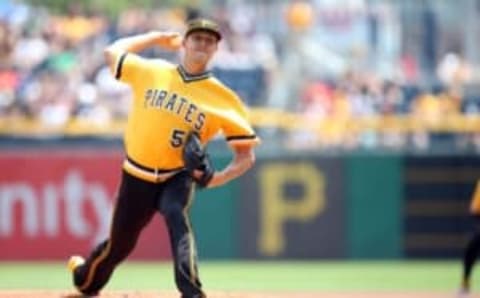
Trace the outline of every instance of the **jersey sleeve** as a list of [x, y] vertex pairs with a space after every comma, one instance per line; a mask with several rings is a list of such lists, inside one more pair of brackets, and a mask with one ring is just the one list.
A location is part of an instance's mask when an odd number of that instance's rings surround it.
[[140, 56], [133, 53], [123, 52], [118, 54], [115, 58], [115, 62], [113, 67], [112, 72], [115, 78], [120, 81], [130, 84], [134, 84], [143, 77], [148, 70], [148, 64], [146, 60]]
[[240, 99], [236, 98], [231, 108], [225, 116], [221, 128], [225, 136], [227, 141], [230, 146], [255, 146], [259, 144], [260, 140], [253, 129], [248, 119], [248, 111], [244, 104], [242, 103]]

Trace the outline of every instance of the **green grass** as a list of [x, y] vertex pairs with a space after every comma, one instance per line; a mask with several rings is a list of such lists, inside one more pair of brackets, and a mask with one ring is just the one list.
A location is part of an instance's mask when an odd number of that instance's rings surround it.
[[[459, 262], [366, 262], [337, 262], [333, 261], [315, 262], [200, 262], [200, 275], [205, 288], [210, 290], [305, 291], [325, 290], [330, 291], [449, 291], [456, 289], [459, 283], [461, 266]], [[0, 262], [0, 289], [71, 289], [70, 277], [63, 263], [22, 263]], [[166, 290], [175, 289], [172, 270], [170, 263], [140, 262], [128, 262], [121, 265], [114, 274], [107, 288], [117, 290]], [[478, 284], [480, 278], [475, 278], [474, 283]]]

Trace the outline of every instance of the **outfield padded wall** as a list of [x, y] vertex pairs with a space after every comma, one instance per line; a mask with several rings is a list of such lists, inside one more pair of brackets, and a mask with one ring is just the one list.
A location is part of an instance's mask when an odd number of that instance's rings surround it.
[[344, 184], [348, 200], [347, 208], [348, 234], [348, 254], [350, 258], [370, 259], [375, 258], [400, 258], [403, 254], [403, 217], [403, 180], [403, 158], [396, 156], [362, 155], [346, 157], [346, 179]]
[[477, 181], [480, 177], [480, 159], [476, 156], [451, 156], [433, 156], [411, 157], [405, 158], [405, 167], [404, 178], [405, 196], [404, 200], [405, 204], [404, 220], [405, 232], [405, 244], [404, 248], [406, 257], [411, 258], [461, 258], [475, 224], [468, 212], [470, 200], [475, 189]]
[[241, 191], [239, 224], [241, 228], [240, 243], [241, 258], [263, 258], [268, 259], [291, 258], [299, 259], [318, 258], [344, 258], [346, 254], [345, 223], [346, 223], [344, 185], [344, 173], [343, 158], [338, 157], [330, 158], [315, 156], [283, 156], [272, 158], [259, 158], [254, 169], [240, 179]]
[[[245, 175], [219, 188], [198, 191], [191, 213], [200, 259], [223, 259], [246, 258], [251, 259], [320, 258], [381, 259], [431, 257], [458, 257], [468, 239], [471, 224], [468, 220], [468, 203], [480, 173], [480, 162], [477, 155], [461, 156], [413, 156], [379, 154], [326, 156], [313, 154], [279, 154], [272, 156], [258, 154], [256, 166]], [[67, 254], [88, 252], [94, 244], [108, 236], [108, 221], [120, 176], [123, 155], [120, 146], [99, 148], [92, 143], [87, 146], [64, 147], [60, 146], [26, 146], [1, 150], [0, 167], [6, 170], [0, 176], [0, 260], [51, 259], [64, 259]], [[166, 259], [171, 258], [167, 232], [162, 217], [157, 217], [142, 235], [132, 257], [139, 259]], [[231, 156], [212, 154], [217, 167], [222, 168], [229, 163]]]
[[[198, 252], [200, 258], [218, 259], [233, 258], [238, 257], [238, 250], [239, 222], [241, 221], [238, 206], [238, 201], [242, 198], [238, 195], [239, 187], [239, 181], [235, 180], [222, 187], [209, 189], [197, 189], [197, 194], [191, 210], [191, 218], [196, 236]], [[222, 168], [228, 164], [230, 157], [224, 156], [214, 160], [216, 168]]]

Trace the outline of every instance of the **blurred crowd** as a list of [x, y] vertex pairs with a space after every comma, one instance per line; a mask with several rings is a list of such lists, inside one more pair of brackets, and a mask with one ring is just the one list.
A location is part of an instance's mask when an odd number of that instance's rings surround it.
[[[139, 8], [130, 8], [124, 11], [113, 22], [103, 14], [88, 10], [79, 2], [72, 3], [66, 15], [56, 15], [44, 8], [29, 6], [15, 2], [0, 2], [0, 116], [7, 117], [12, 115], [28, 117], [39, 121], [39, 125], [52, 126], [64, 125], [73, 118], [84, 118], [100, 124], [125, 117], [129, 107], [130, 91], [126, 86], [114, 80], [107, 68], [103, 59], [103, 49], [115, 39], [153, 30], [168, 30], [183, 31], [185, 20], [199, 16], [201, 11], [190, 8], [182, 9], [174, 8], [151, 10]], [[266, 73], [275, 62], [275, 52], [272, 41], [267, 37], [242, 31], [248, 29], [249, 23], [229, 24], [236, 21], [219, 10], [216, 17], [226, 31], [226, 37], [212, 66], [215, 73], [227, 84], [233, 84], [242, 97], [250, 103], [264, 98], [266, 90]], [[164, 52], [159, 49], [151, 49], [142, 54], [148, 56], [158, 56], [177, 62], [180, 54]]]
[[[480, 147], [480, 140], [476, 133], [451, 134], [447, 133], [433, 133], [426, 128], [404, 129], [400, 126], [386, 132], [379, 129], [383, 124], [367, 129], [352, 127], [351, 119], [382, 116], [407, 116], [424, 120], [430, 123], [441, 123], [448, 115], [477, 116], [480, 112], [476, 97], [468, 92], [467, 86], [476, 86], [476, 70], [456, 47], [450, 47], [433, 57], [423, 55], [435, 44], [411, 50], [402, 43], [402, 21], [398, 6], [379, 3], [373, 7], [362, 1], [344, 1], [350, 5], [334, 6], [331, 1], [239, 1], [232, 4], [209, 7], [207, 15], [219, 22], [226, 35], [212, 64], [212, 70], [219, 79], [236, 91], [251, 107], [265, 107], [298, 113], [306, 122], [321, 123], [320, 129], [283, 131], [267, 129], [264, 137], [281, 135], [290, 148], [367, 148], [376, 147], [403, 148], [412, 144], [419, 149], [428, 148], [433, 140], [447, 140], [458, 145]], [[153, 30], [172, 30], [183, 31], [185, 20], [206, 14], [200, 9], [191, 7], [146, 9], [134, 7], [125, 10], [115, 18], [73, 1], [65, 14], [56, 14], [42, 7], [35, 7], [15, 1], [1, 1], [0, 6], [0, 124], [12, 118], [34, 120], [38, 127], [63, 127], [75, 119], [85, 120], [100, 127], [125, 119], [130, 103], [130, 91], [128, 87], [114, 80], [103, 60], [103, 48], [117, 38]], [[160, 56], [176, 62], [180, 53], [164, 52], [160, 49], [152, 49], [142, 54], [149, 56]], [[427, 62], [434, 59], [434, 67]]]

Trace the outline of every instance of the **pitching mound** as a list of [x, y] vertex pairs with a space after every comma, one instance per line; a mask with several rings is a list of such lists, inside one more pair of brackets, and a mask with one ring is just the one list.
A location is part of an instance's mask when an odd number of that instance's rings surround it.
[[[454, 293], [445, 294], [437, 293], [416, 293], [412, 292], [398, 293], [389, 292], [375, 293], [368, 292], [358, 293], [337, 293], [321, 292], [287, 293], [265, 292], [223, 292], [218, 291], [214, 292], [208, 292], [208, 298], [450, 298], [455, 297]], [[63, 298], [81, 298], [82, 296], [72, 292], [47, 290], [12, 290], [6, 291], [0, 291], [0, 297], [5, 298], [50, 298], [54, 297]], [[175, 292], [145, 291], [106, 291], [97, 297], [102, 298], [178, 298], [179, 294]], [[471, 295], [471, 298], [477, 297], [480, 298], [480, 296]]]

